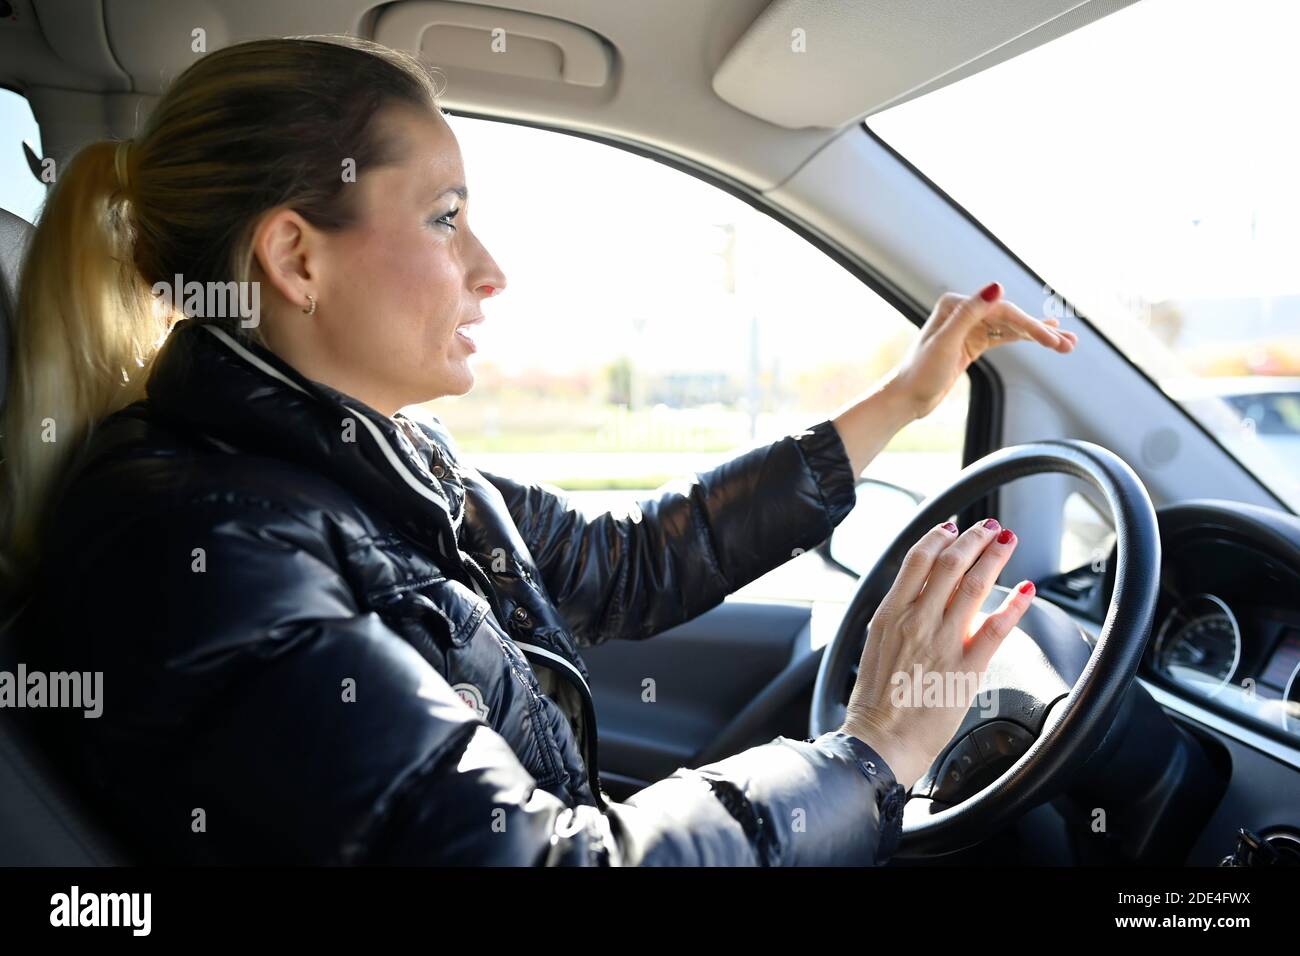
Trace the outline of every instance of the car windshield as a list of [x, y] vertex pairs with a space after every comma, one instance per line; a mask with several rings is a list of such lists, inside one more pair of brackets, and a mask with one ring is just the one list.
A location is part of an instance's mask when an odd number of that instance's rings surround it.
[[1200, 422], [1293, 511], [1300, 510], [1300, 90], [1294, 78], [1294, 41], [1300, 33], [1300, 4], [1263, 0], [1239, 0], [1228, 8], [1216, 0], [1142, 0], [1061, 38], [872, 116], [866, 126], [919, 169], [1008, 246], [1045, 281], [1043, 303], [1022, 303], [1067, 322], [1075, 308]]

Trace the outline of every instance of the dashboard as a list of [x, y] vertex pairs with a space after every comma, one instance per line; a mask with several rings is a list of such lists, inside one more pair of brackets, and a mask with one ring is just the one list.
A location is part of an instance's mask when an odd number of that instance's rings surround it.
[[[1139, 676], [1150, 683], [1291, 748], [1300, 747], [1300, 520], [1293, 514], [1235, 502], [1203, 499], [1159, 509], [1162, 553], [1160, 588], [1151, 635]], [[1100, 625], [1104, 618], [1114, 580], [1116, 555], [1113, 550], [1103, 569], [1078, 568], [1044, 584], [1076, 612]]]

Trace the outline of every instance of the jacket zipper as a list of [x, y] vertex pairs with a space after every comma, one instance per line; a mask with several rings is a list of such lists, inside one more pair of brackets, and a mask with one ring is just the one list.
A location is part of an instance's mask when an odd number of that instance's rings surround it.
[[[563, 675], [579, 692], [583, 707], [586, 743], [585, 743], [588, 783], [598, 807], [605, 813], [607, 806], [600, 788], [594, 703], [589, 687], [575, 667], [562, 657], [546, 649], [516, 640], [517, 645], [533, 663], [540, 663]], [[551, 662], [559, 663], [560, 667], [556, 668]]]
[[[532, 665], [540, 664], [561, 675], [579, 692], [584, 714], [585, 737], [584, 758], [587, 764], [588, 783], [598, 807], [605, 813], [608, 806], [600, 789], [598, 755], [594, 702], [589, 686], [579, 671], [563, 657], [547, 649], [512, 638], [517, 647], [523, 652]], [[478, 574], [471, 574], [475, 590], [488, 602], [499, 623], [507, 620], [494, 596], [496, 592], [473, 557], [468, 557], [465, 566]]]

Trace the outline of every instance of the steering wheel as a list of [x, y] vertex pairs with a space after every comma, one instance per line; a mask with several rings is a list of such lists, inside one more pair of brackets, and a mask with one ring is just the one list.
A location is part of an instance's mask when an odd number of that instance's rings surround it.
[[[1043, 473], [1064, 473], [1086, 481], [1105, 496], [1117, 534], [1114, 585], [1105, 620], [1095, 646], [1067, 613], [1037, 596], [990, 661], [987, 679], [955, 735], [925, 775], [910, 790], [895, 858], [935, 857], [971, 846], [1054, 794], [1103, 741], [1135, 675], [1150, 632], [1158, 592], [1161, 550], [1155, 510], [1139, 478], [1123, 460], [1098, 444], [1073, 439], [1043, 441], [1002, 448], [967, 466], [946, 489], [928, 498], [861, 581], [833, 640], [823, 654], [814, 688], [810, 723], [811, 737], [841, 727], [872, 616], [894, 582], [906, 553], [921, 535], [988, 492], [1018, 478]], [[997, 585], [980, 610], [990, 613], [999, 606], [1008, 589]]]

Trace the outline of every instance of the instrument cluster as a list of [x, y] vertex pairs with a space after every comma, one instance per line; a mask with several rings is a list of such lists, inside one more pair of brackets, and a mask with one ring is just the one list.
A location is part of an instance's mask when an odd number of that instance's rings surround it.
[[1149, 644], [1145, 668], [1147, 676], [1274, 735], [1300, 739], [1300, 574], [1249, 544], [1207, 529], [1205, 533], [1190, 531], [1180, 536], [1176, 547], [1166, 547], [1160, 600], [1157, 606], [1155, 630]]

